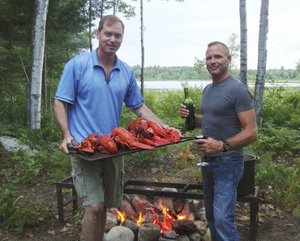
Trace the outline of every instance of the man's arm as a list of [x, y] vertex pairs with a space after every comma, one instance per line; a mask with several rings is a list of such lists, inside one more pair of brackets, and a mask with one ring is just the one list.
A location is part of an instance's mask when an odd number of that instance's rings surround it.
[[69, 153], [68, 149], [68, 145], [71, 144], [72, 138], [71, 134], [70, 134], [68, 126], [67, 111], [67, 103], [61, 101], [56, 99], [54, 102], [54, 111], [56, 122], [62, 134], [63, 138], [63, 140], [60, 146], [60, 150], [65, 153], [67, 154]]
[[135, 109], [133, 109], [134, 113], [139, 117], [143, 118], [147, 120], [155, 121], [156, 122], [164, 128], [168, 128], [168, 125], [166, 124], [160, 119], [144, 104], [139, 107]]
[[242, 131], [237, 134], [234, 136], [227, 139], [226, 141], [229, 145], [230, 149], [234, 149], [246, 146], [247, 145], [256, 140], [257, 136], [257, 132], [256, 119], [255, 111], [254, 109], [246, 111], [242, 112], [241, 112], [237, 115], [242, 127]]
[[[225, 141], [227, 145], [227, 149], [234, 149], [243, 147], [249, 144], [254, 141], [257, 137], [257, 132], [255, 112], [254, 109], [246, 111], [242, 112], [241, 112], [237, 115], [242, 127], [242, 131], [226, 140]], [[218, 140], [208, 137], [207, 139], [203, 139], [195, 140], [195, 141], [200, 149], [202, 151], [207, 154], [211, 154], [221, 152], [224, 150], [224, 142], [220, 140]]]

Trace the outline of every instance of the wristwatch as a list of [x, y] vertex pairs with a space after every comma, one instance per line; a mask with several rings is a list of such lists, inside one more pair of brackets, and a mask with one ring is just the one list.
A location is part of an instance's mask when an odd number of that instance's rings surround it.
[[228, 142], [224, 141], [223, 144], [223, 152], [227, 152], [230, 148], [230, 144], [229, 146]]

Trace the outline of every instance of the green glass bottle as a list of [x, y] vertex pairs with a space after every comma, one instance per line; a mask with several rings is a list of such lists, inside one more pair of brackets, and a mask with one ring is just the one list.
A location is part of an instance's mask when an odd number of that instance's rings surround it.
[[189, 95], [189, 91], [187, 87], [184, 87], [184, 99], [183, 103], [189, 111], [189, 115], [187, 117], [185, 121], [185, 126], [187, 131], [189, 131], [195, 129], [195, 114], [194, 105], [193, 101]]

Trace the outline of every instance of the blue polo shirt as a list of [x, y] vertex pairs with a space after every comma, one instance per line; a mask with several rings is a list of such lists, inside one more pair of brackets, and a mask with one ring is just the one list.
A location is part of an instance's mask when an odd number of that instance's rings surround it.
[[73, 58], [65, 65], [64, 70], [59, 83], [55, 98], [64, 102], [68, 103], [68, 122], [70, 133], [79, 143], [84, 138], [90, 134], [96, 132], [100, 135], [106, 135], [112, 132], [115, 127], [119, 126], [123, 103], [129, 108], [136, 108], [142, 105], [144, 102], [140, 89], [137, 84], [133, 70], [124, 62], [117, 58], [115, 65], [111, 71], [109, 79], [106, 79], [104, 70], [98, 60], [97, 54], [97, 50], [92, 52], [79, 55]]

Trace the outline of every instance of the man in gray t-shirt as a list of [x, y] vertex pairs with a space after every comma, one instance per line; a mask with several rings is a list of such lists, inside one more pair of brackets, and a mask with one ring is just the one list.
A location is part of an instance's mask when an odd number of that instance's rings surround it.
[[[200, 113], [206, 113], [202, 115], [201, 126], [204, 135], [215, 139], [224, 141], [242, 131], [241, 123], [238, 118], [238, 113], [250, 110], [254, 108], [251, 96], [246, 86], [231, 75], [222, 81], [217, 83], [212, 83], [204, 88], [200, 109]], [[242, 148], [240, 147], [228, 150], [227, 154], [231, 153], [242, 154]], [[226, 153], [215, 153], [210, 155], [221, 155]]]
[[[202, 171], [204, 198], [206, 216], [213, 241], [226, 241], [228, 240], [239, 241], [239, 236], [238, 231], [234, 223], [234, 216], [237, 199], [237, 186], [243, 174], [244, 167], [243, 158], [243, 152], [242, 148], [255, 140], [257, 136], [255, 113], [251, 96], [246, 86], [230, 74], [229, 70], [229, 66], [231, 62], [231, 56], [228, 48], [223, 42], [213, 42], [208, 45], [206, 53], [206, 65], [208, 70], [212, 77], [212, 83], [204, 88], [200, 109], [201, 115], [195, 115], [196, 126], [202, 128], [202, 132], [208, 139], [199, 139], [195, 141], [199, 149], [202, 153], [202, 161], [209, 164], [202, 166]], [[179, 113], [182, 118], [186, 118], [189, 113], [185, 106], [181, 104]]]

